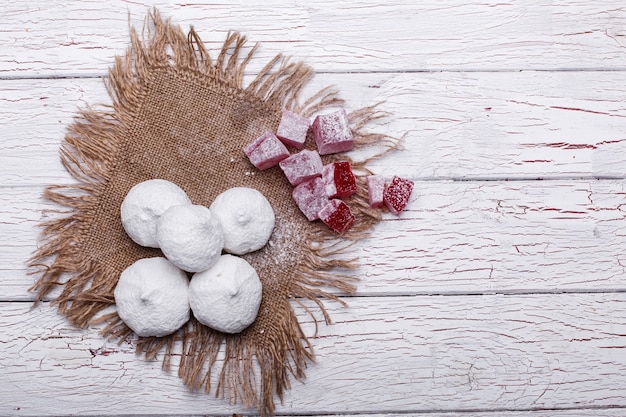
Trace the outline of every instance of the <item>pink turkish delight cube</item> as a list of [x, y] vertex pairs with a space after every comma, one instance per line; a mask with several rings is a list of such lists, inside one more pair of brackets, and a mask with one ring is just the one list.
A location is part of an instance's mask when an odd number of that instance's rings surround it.
[[394, 176], [390, 184], [385, 188], [383, 196], [383, 201], [391, 213], [397, 215], [404, 210], [408, 203], [411, 195], [414, 184], [412, 181], [395, 176]]
[[328, 164], [322, 169], [322, 176], [326, 189], [326, 193], [330, 198], [337, 197], [341, 198], [349, 196], [357, 192], [357, 186], [356, 179], [351, 169], [350, 163], [346, 161], [341, 161]]
[[369, 204], [371, 208], [382, 208], [384, 204], [383, 203], [383, 196], [385, 188], [386, 183], [386, 179], [382, 176], [378, 175], [371, 175], [366, 177], [368, 192]]
[[276, 135], [284, 144], [292, 146], [298, 149], [302, 149], [310, 126], [310, 122], [308, 118], [287, 110], [283, 110], [282, 116]]
[[315, 139], [320, 155], [324, 155], [346, 151], [352, 149], [354, 145], [354, 141], [352, 132], [349, 126], [346, 110], [342, 109], [331, 113], [317, 116], [314, 120], [312, 127]]
[[292, 194], [294, 200], [299, 208], [310, 222], [319, 218], [318, 213], [328, 204], [329, 200], [328, 196], [326, 195], [324, 183], [320, 177], [317, 177], [301, 183], [294, 188]]
[[318, 214], [320, 219], [328, 226], [336, 232], [342, 234], [351, 227], [355, 220], [355, 218], [347, 204], [341, 200], [337, 199], [331, 199]]
[[316, 177], [320, 177], [322, 172], [323, 166], [320, 156], [317, 151], [309, 150], [303, 150], [286, 158], [280, 161], [279, 165], [285, 174], [290, 183], [295, 186], [303, 182]]
[[251, 163], [260, 170], [264, 170], [276, 165], [281, 161], [290, 156], [289, 152], [285, 146], [274, 134], [274, 133], [268, 130], [245, 147], [244, 148], [244, 152], [248, 157]]

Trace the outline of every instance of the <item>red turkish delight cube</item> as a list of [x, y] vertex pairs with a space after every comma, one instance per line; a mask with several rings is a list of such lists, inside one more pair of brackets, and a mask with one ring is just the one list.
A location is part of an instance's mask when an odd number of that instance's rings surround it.
[[339, 197], [341, 198], [349, 196], [357, 192], [357, 186], [356, 179], [351, 169], [350, 163], [346, 161], [341, 161], [325, 165], [322, 171], [322, 176], [326, 189], [326, 193], [330, 198], [335, 197]]
[[288, 110], [283, 110], [281, 119], [276, 135], [284, 144], [292, 146], [298, 149], [302, 149], [310, 126], [310, 122], [308, 118], [297, 114]]
[[404, 210], [408, 203], [411, 195], [414, 184], [412, 181], [395, 176], [394, 176], [390, 184], [385, 188], [383, 196], [383, 201], [391, 213], [397, 215]]
[[285, 174], [290, 183], [295, 186], [303, 182], [316, 177], [320, 177], [322, 172], [323, 166], [320, 156], [317, 151], [309, 150], [303, 150], [286, 158], [280, 161], [279, 165]]
[[289, 152], [285, 146], [274, 134], [274, 133], [268, 130], [245, 147], [244, 148], [244, 152], [248, 157], [251, 163], [260, 170], [264, 170], [276, 165], [281, 161], [289, 157]]
[[317, 116], [312, 124], [312, 128], [318, 149], [320, 155], [324, 155], [346, 151], [352, 149], [354, 145], [354, 141], [352, 132], [349, 126], [346, 110], [342, 109], [331, 113]]
[[309, 221], [317, 220], [319, 217], [318, 213], [328, 204], [329, 200], [328, 196], [326, 195], [324, 183], [320, 177], [317, 177], [301, 183], [293, 189], [292, 195], [298, 207], [302, 211]]
[[369, 204], [371, 208], [383, 208], [383, 196], [385, 188], [386, 183], [386, 179], [382, 176], [378, 175], [368, 175], [366, 179], [368, 191]]
[[337, 199], [331, 199], [318, 214], [320, 219], [328, 226], [336, 232], [342, 234], [351, 227], [355, 220], [355, 218], [347, 204], [341, 200]]

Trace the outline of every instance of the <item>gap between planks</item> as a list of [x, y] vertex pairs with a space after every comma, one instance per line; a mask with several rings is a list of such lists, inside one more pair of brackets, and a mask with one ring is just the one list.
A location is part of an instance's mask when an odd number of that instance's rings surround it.
[[[626, 66], [614, 68], [608, 67], [589, 67], [567, 68], [526, 68], [514, 69], [482, 68], [448, 68], [444, 69], [430, 68], [419, 68], [396, 71], [392, 70], [342, 70], [333, 71], [329, 70], [315, 71], [315, 74], [320, 76], [329, 75], [352, 75], [373, 74], [382, 75], [405, 74], [434, 74], [438, 73], [443, 74], [449, 73], [453, 74], [458, 73], [478, 74], [483, 73], [487, 74], [494, 73], [510, 73], [515, 74], [527, 72], [548, 73], [564, 73], [575, 72], [579, 73], [626, 72]], [[97, 79], [99, 80], [108, 78], [108, 72], [96, 73], [73, 73], [70, 72], [62, 74], [51, 73], [37, 74], [30, 74], [22, 75], [18, 74], [0, 75], [0, 81], [31, 80], [47, 80]], [[246, 77], [256, 77], [259, 73], [256, 71], [245, 71]], [[268, 74], [273, 74], [275, 71], [269, 71]]]

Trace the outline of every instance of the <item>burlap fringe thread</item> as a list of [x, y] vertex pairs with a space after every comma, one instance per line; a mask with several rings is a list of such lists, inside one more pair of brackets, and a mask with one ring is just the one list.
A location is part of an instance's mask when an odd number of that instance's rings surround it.
[[[113, 292], [118, 278], [85, 257], [75, 237], [85, 233], [95, 213], [97, 202], [112, 174], [118, 151], [119, 141], [142, 100], [142, 82], [156, 68], [166, 68], [196, 71], [216, 78], [224, 88], [242, 90], [279, 109], [283, 107], [307, 116], [342, 103], [333, 89], [323, 89], [300, 105], [298, 98], [301, 89], [313, 75], [313, 70], [301, 63], [292, 63], [280, 55], [271, 60], [247, 87], [243, 86], [244, 70], [257, 48], [253, 46], [245, 56], [241, 56], [246, 39], [238, 33], [229, 33], [215, 62], [192, 27], [187, 36], [179, 27], [163, 20], [155, 9], [148, 18], [141, 37], [131, 28], [131, 46], [124, 57], [117, 57], [106, 81], [107, 89], [113, 103], [102, 110], [88, 109], [81, 111], [70, 127], [60, 150], [61, 162], [77, 181], [75, 185], [46, 187], [44, 198], [67, 208], [62, 217], [42, 223], [41, 244], [29, 262], [31, 273], [41, 275], [31, 290], [36, 292], [39, 302], [54, 288], [62, 287], [62, 292], [53, 302], [73, 325], [83, 327], [95, 323], [107, 323], [102, 333], [121, 342], [132, 335], [132, 331], [120, 320], [116, 313], [98, 314], [114, 304]], [[314, 360], [312, 345], [300, 326], [293, 308], [276, 325], [281, 327], [282, 339], [271, 341], [270, 349], [262, 349], [237, 337], [230, 337], [211, 331], [193, 319], [173, 337], [155, 338], [138, 338], [136, 349], [150, 360], [163, 352], [163, 367], [169, 371], [172, 356], [180, 354], [178, 374], [189, 388], [212, 391], [212, 372], [219, 368], [218, 362], [223, 361], [217, 377], [216, 396], [229, 398], [234, 403], [241, 401], [247, 407], [254, 406], [264, 415], [272, 415], [275, 409], [274, 394], [282, 401], [284, 391], [290, 388], [290, 375], [301, 381], [308, 362]], [[330, 319], [321, 298], [344, 302], [326, 288], [352, 294], [355, 278], [339, 274], [336, 269], [357, 267], [355, 260], [337, 259], [337, 255], [343, 254], [351, 243], [364, 237], [380, 217], [380, 213], [368, 207], [364, 184], [365, 166], [368, 161], [397, 146], [398, 142], [382, 134], [368, 133], [363, 129], [367, 123], [386, 115], [371, 106], [349, 114], [358, 146], [381, 145], [382, 152], [361, 162], [351, 161], [359, 173], [360, 193], [349, 201], [359, 220], [352, 231], [340, 239], [330, 231], [314, 231], [305, 239], [312, 243], [308, 256], [300, 265], [297, 276], [291, 283], [288, 296], [312, 315], [302, 300], [311, 300], [320, 308], [326, 322], [330, 324]], [[257, 380], [255, 363], [261, 378]], [[223, 348], [223, 358], [217, 358]]]

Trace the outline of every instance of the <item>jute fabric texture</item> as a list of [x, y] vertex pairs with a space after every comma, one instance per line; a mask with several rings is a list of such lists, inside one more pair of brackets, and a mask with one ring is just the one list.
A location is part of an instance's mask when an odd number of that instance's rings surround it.
[[[69, 186], [48, 186], [43, 197], [66, 208], [43, 225], [40, 243], [29, 264], [38, 278], [33, 288], [40, 301], [56, 287], [63, 289], [53, 302], [72, 324], [82, 327], [104, 322], [103, 335], [121, 341], [134, 338], [131, 330], [116, 316], [113, 293], [121, 271], [140, 258], [162, 256], [160, 250], [140, 247], [125, 234], [120, 219], [120, 205], [131, 186], [149, 179], [160, 178], [174, 182], [185, 190], [194, 204], [209, 206], [218, 193], [235, 186], [253, 187], [265, 194], [276, 213], [276, 226], [269, 245], [243, 257], [257, 270], [263, 285], [263, 299], [256, 322], [240, 334], [228, 335], [211, 330], [193, 319], [174, 335], [158, 338], [135, 338], [137, 351], [151, 361], [158, 355], [167, 371], [178, 356], [178, 374], [191, 390], [201, 389], [257, 409], [266, 416], [274, 413], [276, 396], [281, 400], [292, 378], [304, 380], [307, 364], [314, 359], [311, 342], [300, 326], [294, 308], [299, 305], [310, 314], [311, 303], [318, 306], [326, 322], [331, 322], [321, 300], [343, 301], [336, 295], [355, 291], [355, 274], [340, 273], [358, 264], [348, 258], [350, 242], [363, 238], [380, 218], [380, 212], [368, 209], [365, 183], [366, 161], [353, 161], [361, 191], [348, 201], [357, 218], [354, 226], [345, 236], [338, 236], [319, 222], [308, 222], [291, 199], [292, 188], [278, 167], [259, 172], [250, 164], [241, 148], [268, 129], [276, 131], [283, 107], [308, 116], [342, 105], [334, 89], [324, 89], [302, 102], [299, 96], [304, 85], [314, 75], [310, 67], [278, 56], [269, 62], [251, 82], [243, 86], [244, 71], [257, 46], [247, 48], [244, 35], [230, 32], [220, 50], [210, 54], [193, 29], [186, 34], [154, 10], [147, 19], [141, 35], [131, 29], [131, 45], [125, 56], [117, 57], [105, 81], [112, 103], [79, 111], [60, 148], [62, 162], [77, 182]], [[348, 115], [358, 147], [375, 145], [382, 152], [395, 147], [395, 142], [383, 135], [364, 131], [367, 122], [383, 115], [374, 108], [364, 108]], [[336, 159], [348, 159], [346, 154], [323, 158], [326, 163]], [[314, 147], [310, 136], [306, 146]]]

